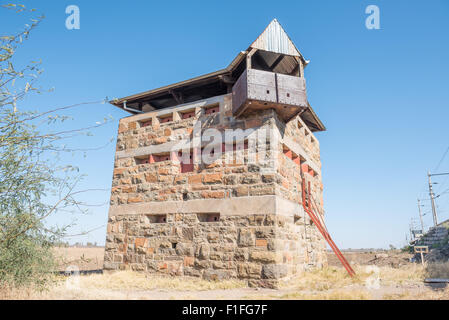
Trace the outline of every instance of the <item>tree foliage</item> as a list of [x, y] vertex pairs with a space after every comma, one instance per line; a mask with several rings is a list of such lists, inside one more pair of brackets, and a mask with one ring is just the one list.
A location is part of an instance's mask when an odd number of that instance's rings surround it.
[[[103, 125], [107, 119], [90, 127], [55, 132], [51, 130], [55, 123], [64, 121], [69, 118], [59, 114], [60, 111], [87, 103], [82, 103], [49, 110], [42, 112], [23, 112], [18, 110], [18, 103], [31, 92], [42, 92], [36, 86], [36, 82], [41, 72], [40, 61], [32, 61], [23, 67], [16, 67], [14, 63], [15, 54], [21, 45], [41, 22], [44, 17], [32, 18], [31, 23], [25, 25], [23, 30], [12, 35], [1, 35], [0, 40], [0, 285], [16, 286], [33, 285], [42, 288], [51, 280], [51, 273], [56, 265], [52, 249], [54, 243], [59, 243], [69, 226], [53, 227], [46, 226], [46, 218], [57, 212], [76, 209], [84, 213], [83, 203], [77, 200], [77, 195], [89, 190], [76, 191], [77, 183], [81, 177], [73, 165], [60, 165], [58, 155], [62, 152], [73, 151], [61, 142], [80, 134], [87, 134], [88, 130]], [[10, 13], [19, 15], [32, 12], [21, 5], [10, 4], [2, 6], [0, 10], [6, 10]]]

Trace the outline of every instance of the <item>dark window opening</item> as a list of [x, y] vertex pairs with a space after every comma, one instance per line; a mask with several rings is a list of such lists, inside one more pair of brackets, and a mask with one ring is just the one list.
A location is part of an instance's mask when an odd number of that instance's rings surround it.
[[220, 214], [218, 213], [199, 213], [198, 215], [197, 213], [198, 220], [201, 222], [219, 222], [220, 220]]
[[152, 124], [152, 119], [148, 119], [150, 120], [145, 120], [138, 122], [140, 123], [140, 127], [144, 127], [151, 126]]
[[147, 215], [147, 217], [150, 223], [166, 223], [167, 221], [167, 219], [166, 214], [158, 214], [154, 215]]
[[219, 113], [219, 105], [215, 105], [215, 106], [206, 107], [205, 109], [205, 113], [206, 115], [210, 115], [214, 114]]
[[159, 122], [162, 123], [166, 123], [171, 122], [173, 121], [173, 117], [174, 116], [171, 115], [167, 116], [159, 117]]
[[170, 160], [170, 154], [161, 154], [157, 155], [151, 154], [153, 155], [149, 155], [148, 161], [150, 161], [147, 163], [153, 163], [157, 162], [166, 161]]
[[150, 163], [149, 158], [150, 157], [146, 157], [144, 158], [135, 158], [136, 164], [138, 165], [142, 164], [146, 164]]
[[195, 110], [189, 110], [191, 111], [186, 111], [181, 113], [181, 118], [183, 119], [187, 119], [194, 118], [195, 116]]
[[261, 50], [257, 50], [251, 58], [251, 64], [253, 69], [283, 74], [293, 76], [299, 76], [299, 71], [300, 67], [298, 62], [294, 56], [287, 55], [268, 51]]

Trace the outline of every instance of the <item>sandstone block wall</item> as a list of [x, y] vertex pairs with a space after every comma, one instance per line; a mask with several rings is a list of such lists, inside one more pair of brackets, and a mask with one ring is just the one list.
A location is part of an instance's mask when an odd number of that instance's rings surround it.
[[[307, 179], [311, 187], [306, 190], [316, 200], [323, 218], [321, 172], [318, 141], [298, 116], [285, 125], [273, 110], [263, 110], [238, 119], [232, 117], [232, 100], [230, 94], [165, 110], [150, 112], [125, 118], [120, 121], [112, 185], [104, 267], [105, 271], [127, 269], [176, 276], [191, 276], [213, 279], [239, 278], [248, 280], [249, 285], [274, 287], [282, 280], [286, 280], [302, 270], [312, 267], [320, 267], [326, 263], [325, 243], [302, 209], [302, 196], [303, 180]], [[252, 150], [243, 147], [241, 159], [225, 163], [225, 154], [210, 164], [194, 164], [186, 169], [180, 161], [175, 161], [174, 146], [185, 140], [194, 139], [197, 123], [201, 123], [200, 132], [209, 128], [270, 130], [277, 135], [276, 141], [266, 141], [266, 150], [274, 146], [275, 158], [273, 148], [264, 155], [271, 160], [254, 164], [248, 161], [250, 156], [260, 157], [260, 149]]]

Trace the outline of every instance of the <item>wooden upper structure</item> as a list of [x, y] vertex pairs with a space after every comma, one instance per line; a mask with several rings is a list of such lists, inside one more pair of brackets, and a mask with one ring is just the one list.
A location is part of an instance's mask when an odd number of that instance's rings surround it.
[[270, 108], [275, 109], [281, 118], [286, 122], [299, 113], [304, 121], [312, 131], [322, 131], [326, 129], [311, 107], [307, 99], [304, 75], [304, 68], [308, 63], [290, 39], [278, 21], [274, 19], [245, 52], [240, 52], [234, 60], [224, 69], [166, 86], [110, 101], [110, 103], [131, 113], [138, 113], [161, 109], [229, 93], [233, 94], [233, 110], [234, 116], [238, 117], [254, 110]]

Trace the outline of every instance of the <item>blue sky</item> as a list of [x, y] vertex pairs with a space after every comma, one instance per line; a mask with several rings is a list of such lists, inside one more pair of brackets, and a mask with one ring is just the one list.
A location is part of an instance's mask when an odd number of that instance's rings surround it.
[[[328, 228], [337, 244], [343, 248], [403, 246], [411, 217], [417, 218], [417, 196], [426, 199], [426, 171], [435, 169], [449, 145], [449, 94], [448, 85], [449, 63], [449, 1], [379, 1], [210, 1], [22, 1], [30, 8], [36, 8], [47, 17], [17, 53], [17, 64], [41, 58], [45, 71], [39, 83], [45, 88], [55, 87], [55, 92], [30, 96], [19, 105], [22, 109], [45, 110], [51, 107], [124, 96], [183, 80], [223, 68], [242, 50], [246, 49], [273, 18], [277, 18], [298, 48], [310, 62], [305, 72], [309, 102], [328, 129], [318, 134], [322, 154], [325, 208]], [[108, 104], [93, 104], [69, 112], [75, 119], [69, 126], [83, 127], [91, 125], [111, 114], [115, 119], [112, 123], [94, 132], [95, 136], [74, 141], [78, 147], [93, 147], [103, 145], [116, 136], [118, 119], [128, 114]], [[80, 187], [111, 188], [115, 140], [102, 149], [71, 158], [87, 176]], [[78, 217], [73, 233], [106, 225], [108, 205], [92, 208], [90, 215]], [[0, 33], [19, 30], [27, 20], [1, 10], [0, 15]], [[66, 30], [65, 25], [65, 7], [73, 3], [80, 8], [81, 30]], [[380, 30], [368, 30], [365, 26], [365, 8], [372, 3], [380, 8]], [[104, 243], [105, 231], [105, 227], [73, 241]], [[449, 218], [449, 193], [437, 199], [441, 220]], [[85, 196], [85, 201], [104, 204], [110, 198], [107, 191]], [[435, 188], [437, 193], [449, 188], [447, 177], [440, 177]], [[449, 154], [439, 166], [438, 171], [449, 171]], [[61, 224], [74, 218], [57, 216], [51, 221]], [[432, 222], [430, 213], [424, 217], [428, 227]], [[424, 212], [430, 212], [429, 201], [424, 201]]]

